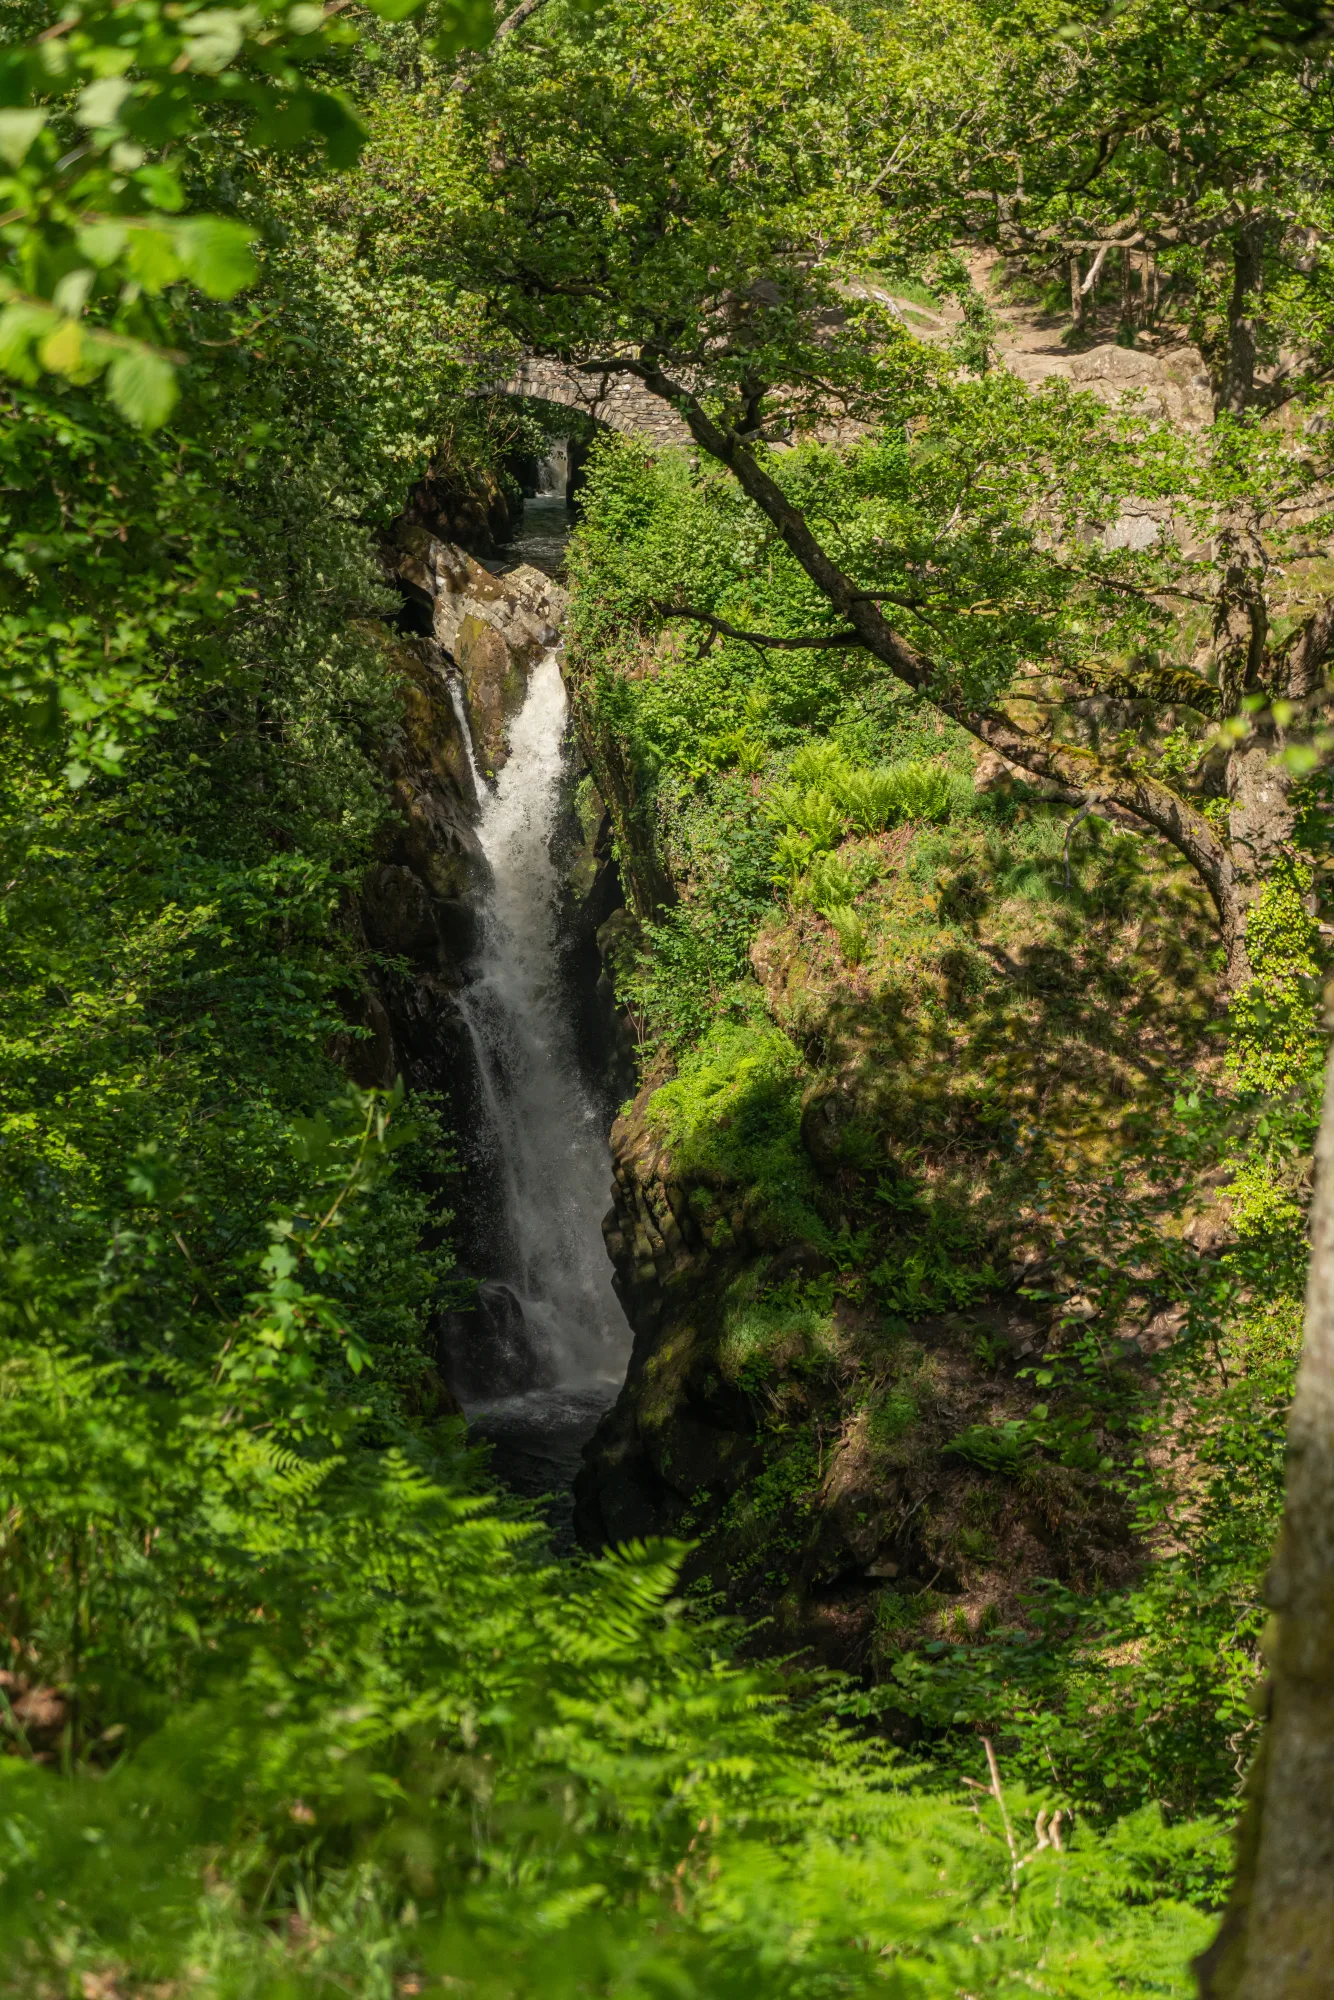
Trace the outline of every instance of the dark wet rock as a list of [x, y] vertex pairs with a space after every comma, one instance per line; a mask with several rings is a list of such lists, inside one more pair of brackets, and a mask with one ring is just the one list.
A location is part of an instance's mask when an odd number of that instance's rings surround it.
[[479, 1284], [472, 1309], [451, 1314], [443, 1331], [442, 1357], [453, 1393], [465, 1401], [516, 1396], [549, 1384], [552, 1378], [549, 1364], [530, 1330], [522, 1301], [510, 1285], [492, 1279]]

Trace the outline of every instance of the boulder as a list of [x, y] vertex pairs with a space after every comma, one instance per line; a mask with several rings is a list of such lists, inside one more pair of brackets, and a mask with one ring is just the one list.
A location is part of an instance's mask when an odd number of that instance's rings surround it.
[[540, 1335], [531, 1327], [524, 1303], [511, 1285], [491, 1279], [478, 1285], [473, 1311], [454, 1313], [440, 1343], [440, 1360], [454, 1396], [464, 1399], [491, 1399], [521, 1394], [531, 1389], [549, 1385], [554, 1371]]
[[1213, 421], [1213, 398], [1208, 369], [1198, 348], [1186, 345], [1157, 353], [1106, 343], [1078, 354], [1048, 348], [1032, 349], [1014, 348], [1003, 355], [1005, 367], [1034, 388], [1049, 380], [1061, 379], [1112, 404], [1134, 395], [1145, 416], [1190, 430], [1204, 429]]
[[432, 632], [436, 643], [453, 660], [461, 678], [475, 753], [482, 770], [489, 775], [501, 769], [507, 757], [506, 726], [523, 702], [529, 674], [558, 640], [569, 597], [551, 578], [527, 564], [497, 576], [456, 545], [436, 539], [419, 525], [400, 527], [394, 565], [397, 577], [413, 598], [430, 604]]

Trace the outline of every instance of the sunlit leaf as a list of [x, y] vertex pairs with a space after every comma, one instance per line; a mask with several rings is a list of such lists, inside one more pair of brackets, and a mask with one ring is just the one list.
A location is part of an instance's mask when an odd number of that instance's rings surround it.
[[60, 311], [73, 319], [77, 318], [86, 304], [95, 276], [95, 272], [85, 266], [66, 273], [55, 287], [52, 295], [53, 302]]
[[239, 51], [245, 38], [247, 19], [245, 12], [233, 9], [215, 9], [196, 13], [182, 23], [182, 32], [187, 42], [189, 64], [192, 69], [209, 74], [215, 74], [225, 69]]
[[124, 259], [130, 273], [149, 293], [157, 293], [182, 274], [182, 263], [177, 248], [175, 232], [162, 225], [148, 224], [131, 230]]
[[38, 109], [0, 109], [0, 156], [11, 166], [17, 168], [23, 163], [34, 141], [46, 123], [46, 113]]
[[126, 248], [129, 232], [123, 225], [109, 221], [88, 224], [78, 231], [76, 239], [80, 253], [88, 258], [92, 264], [100, 268], [114, 264]]
[[23, 302], [10, 304], [0, 315], [0, 369], [24, 382], [34, 382], [40, 372], [32, 356], [33, 346], [50, 328], [56, 316], [49, 309]]
[[80, 371], [85, 357], [85, 346], [82, 331], [75, 319], [62, 319], [41, 343], [39, 351], [43, 366], [55, 373], [72, 376]]
[[136, 183], [144, 189], [147, 198], [153, 206], [168, 212], [176, 212], [184, 206], [185, 197], [178, 176], [170, 167], [155, 163], [140, 167], [134, 176]]
[[258, 269], [250, 247], [257, 233], [243, 224], [219, 217], [201, 216], [186, 219], [175, 227], [176, 250], [186, 274], [211, 298], [228, 299], [254, 280]]
[[123, 76], [107, 76], [99, 79], [85, 87], [77, 99], [74, 114], [79, 123], [88, 127], [103, 127], [114, 123], [126, 98], [131, 94], [132, 86]]
[[117, 355], [108, 372], [108, 386], [113, 403], [129, 421], [146, 430], [155, 429], [165, 422], [176, 402], [178, 391], [175, 368], [165, 358], [146, 347], [136, 346]]

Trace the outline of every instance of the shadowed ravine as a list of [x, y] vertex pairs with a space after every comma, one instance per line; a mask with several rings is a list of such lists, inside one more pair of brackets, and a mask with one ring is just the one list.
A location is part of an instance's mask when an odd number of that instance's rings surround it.
[[509, 733], [509, 758], [491, 786], [475, 773], [481, 805], [477, 833], [491, 873], [475, 970], [458, 1003], [473, 1049], [490, 1142], [485, 1169], [495, 1176], [493, 1257], [458, 1371], [459, 1393], [475, 1430], [493, 1442], [495, 1471], [512, 1487], [528, 1496], [569, 1489], [582, 1445], [624, 1377], [631, 1335], [615, 1293], [601, 1230], [612, 1170], [598, 1115], [580, 1076], [559, 961], [557, 870], [551, 857], [564, 767], [567, 703], [556, 653], [548, 653], [535, 669]]

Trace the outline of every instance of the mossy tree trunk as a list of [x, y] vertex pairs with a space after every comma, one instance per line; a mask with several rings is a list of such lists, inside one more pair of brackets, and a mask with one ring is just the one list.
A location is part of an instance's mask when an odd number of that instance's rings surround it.
[[1329, 2000], [1334, 1994], [1334, 1061], [1331, 1055], [1319, 1138], [1303, 1354], [1289, 1423], [1287, 1490], [1283, 1531], [1265, 1591], [1274, 1615], [1266, 1634], [1269, 1716], [1264, 1744], [1250, 1781], [1232, 1901], [1216, 1943], [1195, 1964], [1204, 2000]]

